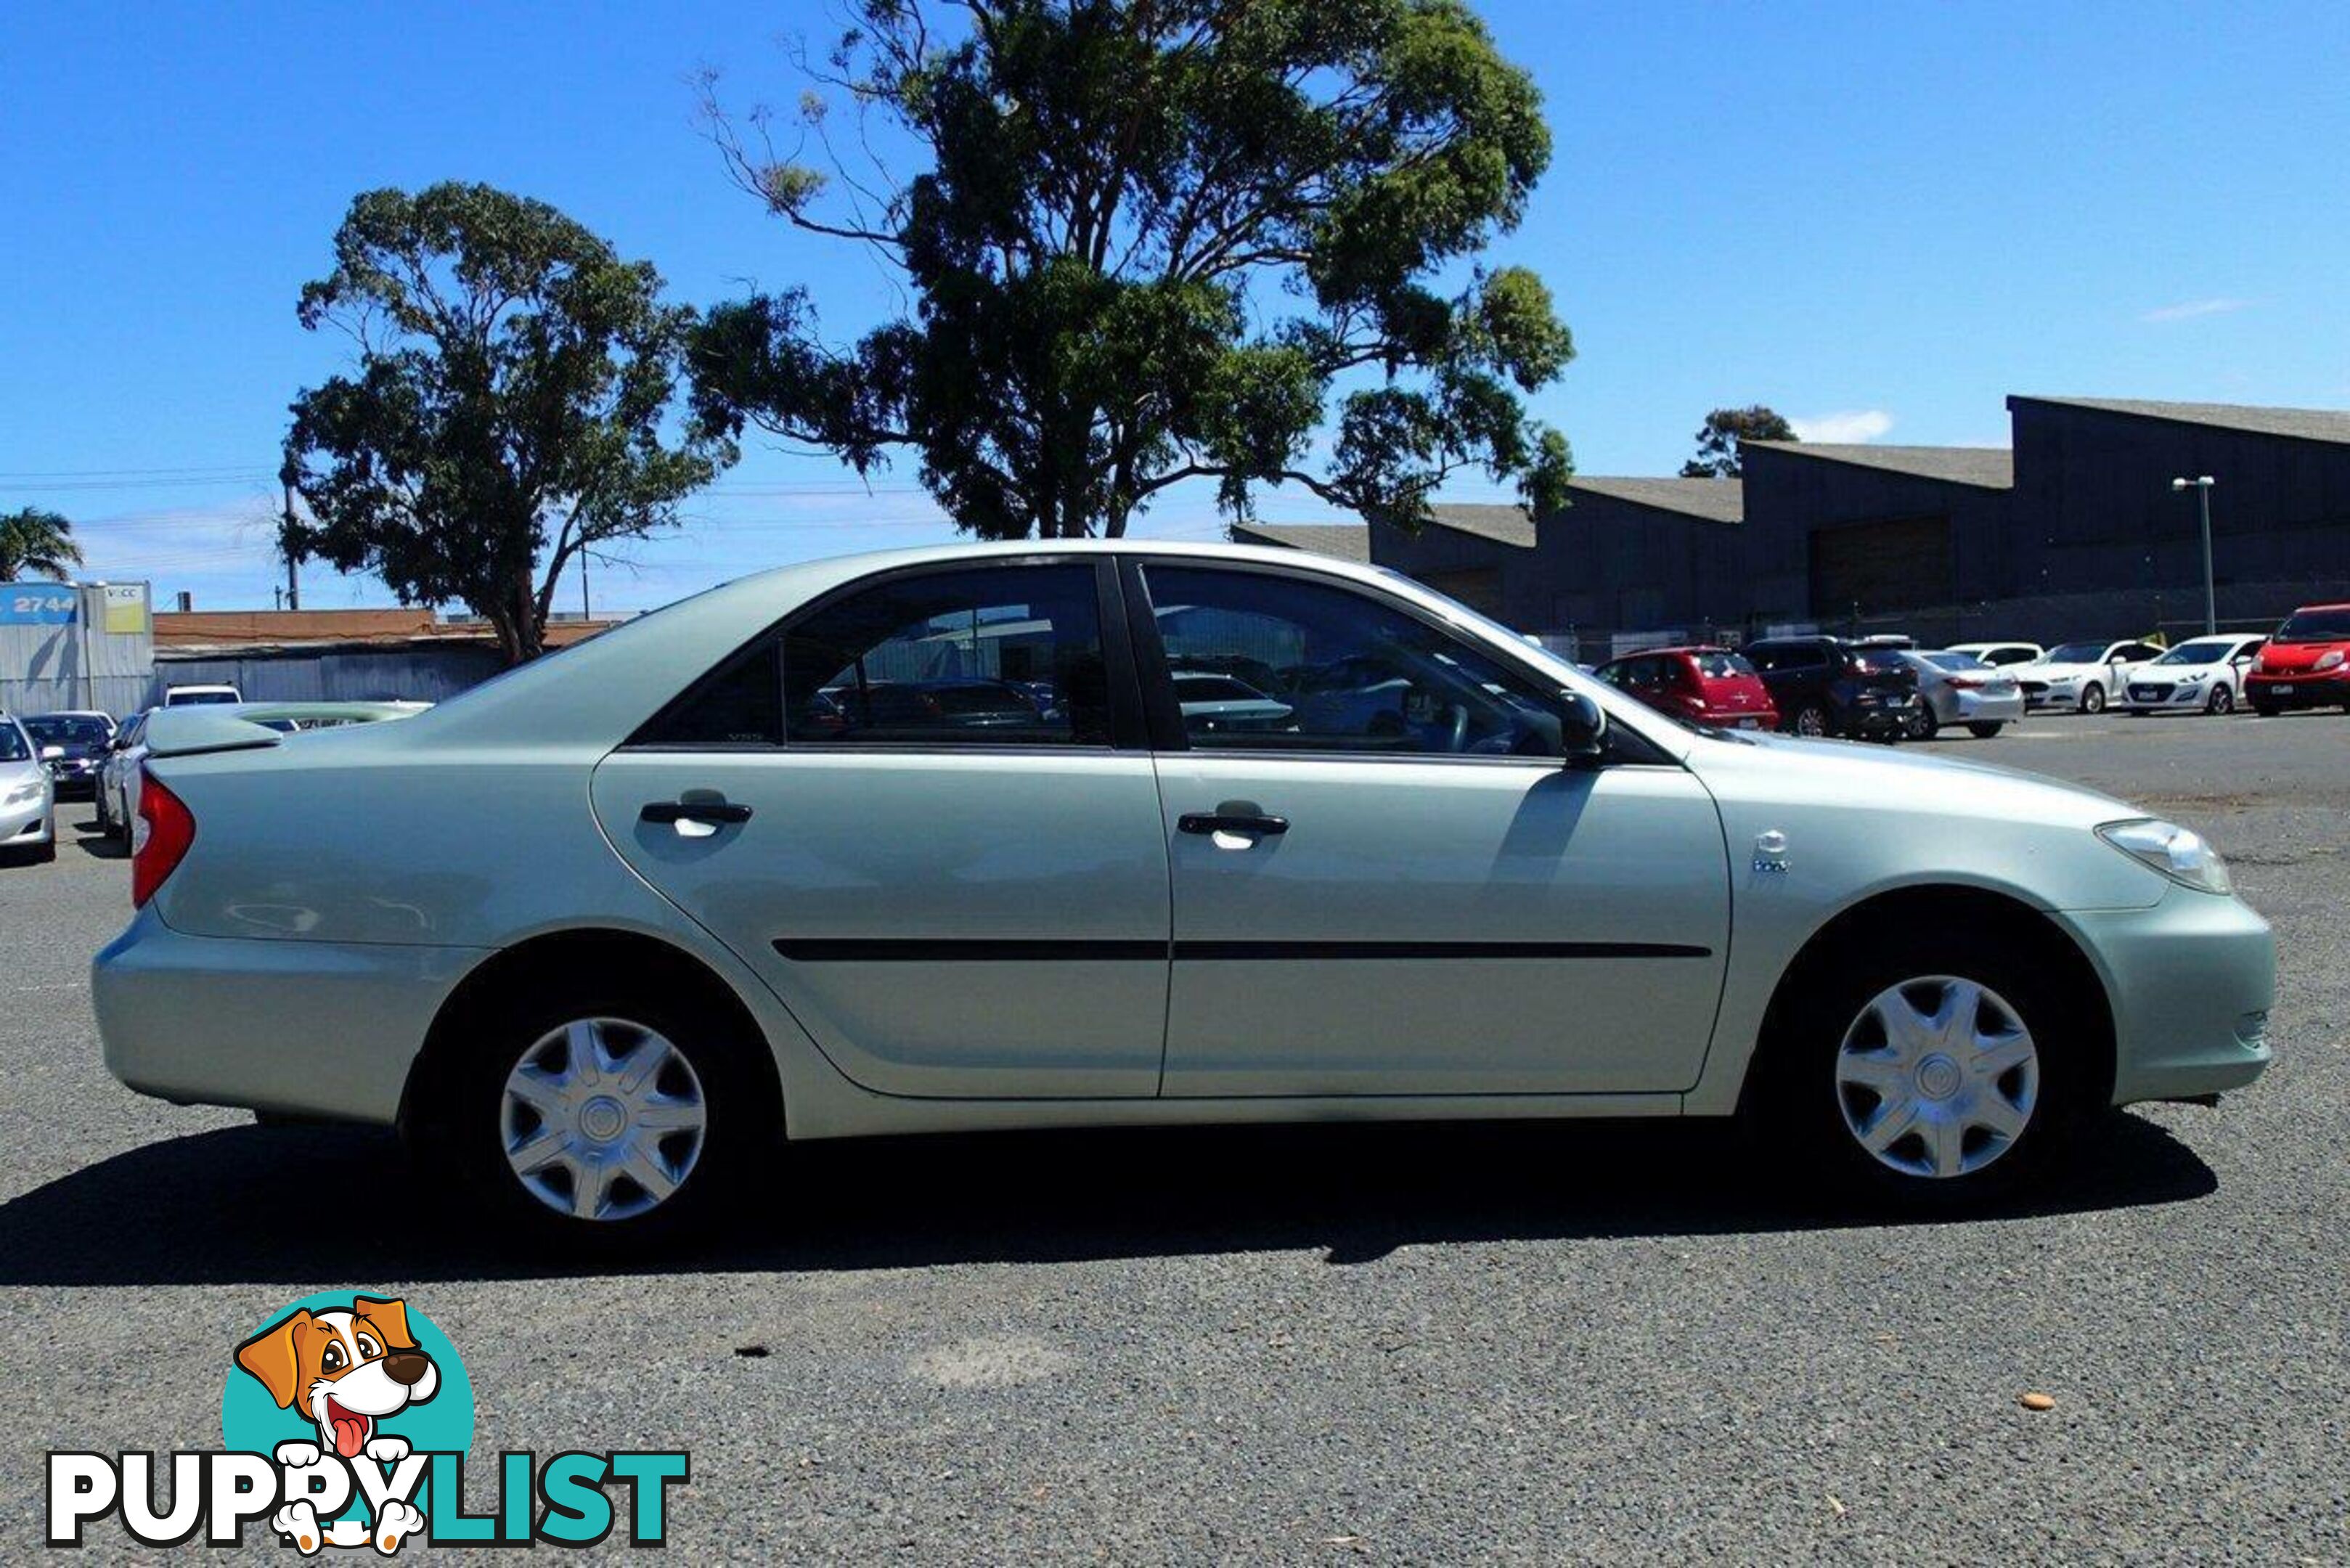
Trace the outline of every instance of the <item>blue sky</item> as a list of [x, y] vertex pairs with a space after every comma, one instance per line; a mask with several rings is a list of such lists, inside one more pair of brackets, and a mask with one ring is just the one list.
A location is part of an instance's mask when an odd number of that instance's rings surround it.
[[[2010, 390], [2350, 407], [2350, 7], [2335, 5], [1636, 5], [1491, 0], [1482, 8], [1506, 53], [1534, 69], [1546, 97], [1556, 155], [1523, 226], [1493, 254], [1542, 271], [1581, 353], [1537, 410], [1567, 431], [1585, 473], [1669, 473], [1709, 407], [1767, 401], [1821, 438], [2002, 444]], [[785, 230], [730, 186], [693, 122], [690, 72], [713, 66], [733, 103], [797, 97], [782, 40], [837, 26], [827, 6], [786, 4], [16, 6], [0, 43], [0, 506], [52, 505], [78, 520], [95, 576], [143, 577], [213, 608], [269, 604], [272, 476], [288, 398], [341, 367], [342, 339], [300, 331], [292, 307], [354, 192], [452, 178], [485, 181], [548, 200], [664, 272], [673, 298], [697, 304], [798, 281], [844, 336], [870, 323], [889, 301], [861, 254]], [[689, 530], [595, 577], [597, 607], [645, 607], [762, 565], [950, 535], [905, 463], [866, 490], [837, 464], [754, 446], [713, 491], [691, 503]], [[1170, 496], [1137, 531], [1212, 537], [1221, 528], [1207, 493]], [[308, 569], [310, 605], [390, 602], [380, 584]], [[1261, 504], [1268, 521], [1322, 518], [1311, 497], [1274, 491]]]

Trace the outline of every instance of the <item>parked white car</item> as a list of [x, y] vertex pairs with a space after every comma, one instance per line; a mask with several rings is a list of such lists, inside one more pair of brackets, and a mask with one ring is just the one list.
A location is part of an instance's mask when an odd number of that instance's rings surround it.
[[2160, 657], [2165, 650], [2158, 645], [2135, 639], [2107, 642], [2070, 642], [2050, 649], [2040, 659], [2013, 668], [2030, 709], [2064, 708], [2089, 714], [2100, 712], [2113, 701], [2119, 699], [2139, 667]]
[[128, 839], [130, 823], [135, 822], [140, 767], [147, 753], [144, 730], [157, 708], [141, 711], [120, 727], [99, 772], [96, 791], [97, 825], [102, 836]]
[[1960, 642], [1950, 645], [1944, 651], [1970, 655], [1995, 669], [2035, 661], [2043, 658], [2046, 652], [2040, 644], [2018, 641]]
[[2122, 701], [2133, 714], [2174, 711], [2226, 714], [2233, 711], [2241, 693], [2243, 677], [2268, 639], [2265, 634], [2220, 634], [2188, 639], [2138, 670], [2126, 688]]
[[167, 688], [162, 706], [170, 707], [231, 704], [242, 703], [244, 700], [237, 687], [223, 684], [191, 684]]
[[15, 718], [0, 712], [0, 856], [15, 858], [26, 856], [40, 861], [55, 857], [54, 788], [49, 770], [39, 757], [32, 739]]

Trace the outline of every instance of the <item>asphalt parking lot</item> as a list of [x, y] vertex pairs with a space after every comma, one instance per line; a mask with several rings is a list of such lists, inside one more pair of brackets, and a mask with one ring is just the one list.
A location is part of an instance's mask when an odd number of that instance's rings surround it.
[[1710, 1129], [1665, 1126], [1351, 1128], [962, 1138], [805, 1150], [723, 1250], [657, 1273], [588, 1272], [467, 1239], [462, 1218], [412, 1200], [395, 1145], [368, 1132], [282, 1127], [135, 1097], [105, 1075], [88, 1009], [87, 962], [127, 917], [127, 867], [78, 830], [89, 810], [69, 804], [57, 864], [0, 869], [0, 1484], [9, 1554], [36, 1545], [46, 1449], [214, 1448], [231, 1345], [296, 1295], [352, 1286], [406, 1296], [461, 1346], [480, 1401], [475, 1450], [688, 1447], [694, 1478], [672, 1501], [671, 1545], [694, 1559], [979, 1561], [2350, 1561], [2350, 719], [2332, 713], [2267, 720], [2036, 717], [2000, 740], [1940, 739], [1929, 749], [2085, 781], [2208, 833], [2281, 940], [2272, 1072], [2217, 1110], [2165, 1106], [2117, 1116], [2077, 1171], [2023, 1210], [1969, 1222], [1887, 1224], [1820, 1209], [1757, 1177], [1744, 1147]]

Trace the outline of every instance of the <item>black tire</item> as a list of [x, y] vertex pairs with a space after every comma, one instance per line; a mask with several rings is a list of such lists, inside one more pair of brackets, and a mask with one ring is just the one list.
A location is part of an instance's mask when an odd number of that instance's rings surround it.
[[1791, 731], [1796, 734], [1815, 737], [1824, 737], [1833, 733], [1832, 721], [1825, 709], [1817, 703], [1806, 703], [1798, 709], [1790, 724]]
[[1992, 739], [1999, 735], [2005, 727], [2005, 722], [1971, 722], [1967, 726], [1969, 732], [1978, 739]]
[[2102, 712], [2106, 705], [2106, 692], [2103, 685], [2093, 681], [2086, 685], [2081, 692], [2078, 703], [2078, 711], [2085, 714], [2095, 715]]
[[2224, 716], [2233, 712], [2234, 700], [2231, 689], [2223, 682], [2216, 683], [2206, 701], [2204, 711], [2209, 715]]
[[[2068, 998], [2056, 970], [2003, 933], [1942, 929], [1861, 936], [1829, 963], [1808, 965], [1786, 983], [1804, 989], [1775, 1004], [1742, 1113], [1751, 1145], [1794, 1155], [1798, 1171], [1836, 1199], [1929, 1211], [1963, 1209], [2001, 1197], [2034, 1179], [2069, 1146], [2091, 1110], [2095, 1064], [2090, 1022]], [[1898, 1170], [1866, 1149], [1846, 1120], [1853, 1092], [1838, 1084], [1836, 1072], [1847, 1038], [1872, 1001], [1907, 980], [1942, 976], [1976, 982], [2002, 999], [2029, 1032], [2037, 1054], [2037, 1090], [2021, 1131], [1981, 1167], [1953, 1177], [1931, 1177]], [[1896, 1157], [1931, 1158], [1922, 1143], [1894, 1139]]]
[[2281, 710], [2275, 706], [2263, 704], [2255, 701], [2252, 705], [2256, 715], [2262, 718], [2272, 718], [2277, 716]]
[[1940, 727], [1939, 718], [1929, 704], [1920, 700], [1917, 711], [1917, 716], [1906, 724], [1906, 738], [1918, 741], [1931, 741], [1938, 736]]
[[[409, 1107], [406, 1131], [422, 1163], [451, 1184], [462, 1203], [487, 1213], [502, 1232], [575, 1251], [625, 1252], [704, 1234], [746, 1186], [773, 1145], [781, 1116], [771, 1079], [755, 1065], [764, 1044], [743, 1037], [740, 1024], [678, 997], [649, 999], [585, 976], [577, 986], [558, 991], [544, 985], [480, 1008], [463, 1022], [462, 1037], [448, 1047], [465, 1054], [440, 1062], [419, 1090], [437, 1103]], [[660, 1035], [684, 1058], [698, 1085], [706, 1120], [698, 1153], [671, 1194], [644, 1213], [627, 1218], [587, 1220], [558, 1212], [525, 1188], [506, 1159], [502, 1108], [508, 1076], [542, 1039], [574, 1021], [615, 1020]]]

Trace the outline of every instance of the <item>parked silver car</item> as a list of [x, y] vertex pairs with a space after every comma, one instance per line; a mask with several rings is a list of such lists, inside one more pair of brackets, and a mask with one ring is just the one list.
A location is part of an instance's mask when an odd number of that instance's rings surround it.
[[38, 755], [36, 746], [16, 719], [0, 711], [0, 858], [47, 860], [54, 858], [56, 836], [53, 783], [50, 771]]
[[1977, 738], [1995, 738], [2006, 725], [2024, 718], [2025, 699], [2012, 671], [1997, 669], [1967, 652], [1947, 650], [1905, 653], [1902, 657], [1917, 673], [1919, 701], [1908, 730], [1909, 739], [1932, 740], [1944, 726], [1963, 725]]
[[[155, 715], [130, 926], [95, 960], [92, 991], [109, 1067], [130, 1086], [167, 1098], [398, 1126], [493, 1217], [581, 1234], [644, 1233], [727, 1214], [719, 1195], [757, 1168], [773, 1140], [975, 1128], [1383, 1117], [1747, 1116], [1780, 1159], [1920, 1203], [1964, 1199], [2025, 1177], [2099, 1106], [2241, 1088], [2265, 1067], [2274, 947], [2198, 836], [2101, 795], [2028, 775], [1828, 741], [1694, 730], [1649, 709], [1443, 597], [1393, 575], [1286, 551], [1117, 540], [931, 548], [795, 566], [716, 588], [488, 683], [412, 721], [286, 738], [213, 709]], [[1277, 732], [1207, 731], [1176, 697], [1170, 670], [1255, 671], [1258, 691], [1365, 659], [1405, 675], [1379, 706], [1331, 704]], [[1051, 680], [1057, 701], [1024, 726], [974, 728], [822, 696], [915, 677]]]

